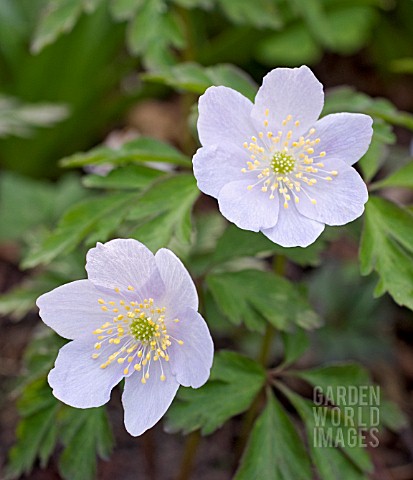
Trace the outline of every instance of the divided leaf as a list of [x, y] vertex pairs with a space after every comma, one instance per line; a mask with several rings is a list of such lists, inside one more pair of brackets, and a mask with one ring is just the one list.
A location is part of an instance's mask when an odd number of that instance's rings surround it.
[[265, 409], [256, 421], [251, 434], [239, 468], [235, 476], [235, 480], [248, 480], [252, 479], [269, 480], [311, 480], [312, 475], [310, 462], [303, 443], [288, 415], [275, 397], [270, 392]]
[[293, 262], [303, 266], [309, 265], [314, 266], [318, 265], [320, 261], [319, 257], [325, 246], [324, 240], [319, 240], [306, 248], [294, 247], [296, 248], [284, 248], [271, 241], [261, 233], [252, 232], [245, 230], [241, 230], [234, 225], [230, 225], [219, 239], [211, 259], [211, 264], [218, 264], [237, 258], [251, 256], [269, 256], [274, 254], [285, 256]]
[[137, 199], [137, 194], [113, 194], [108, 196], [89, 199], [77, 204], [68, 210], [60, 221], [55, 231], [44, 240], [41, 245], [32, 250], [24, 259], [22, 264], [23, 268], [31, 268], [40, 264], [47, 264], [61, 254], [71, 252], [88, 235], [93, 233], [100, 232], [96, 240], [105, 241], [116, 228], [123, 219], [126, 207]]
[[361, 274], [366, 275], [371, 273], [373, 269], [379, 274], [380, 280], [374, 293], [378, 296], [388, 292], [398, 304], [413, 309], [413, 245], [411, 240], [413, 236], [413, 215], [408, 209], [400, 207], [387, 200], [372, 196], [366, 206], [365, 223], [360, 248]]
[[306, 329], [311, 329], [320, 325], [320, 320], [317, 315], [312, 309], [296, 285], [292, 285], [289, 281], [273, 273], [254, 270], [244, 270], [242, 271], [211, 274], [207, 276], [207, 284], [218, 306], [233, 324], [238, 325], [242, 322], [251, 330], [264, 332], [266, 320], [279, 330], [290, 331], [294, 324]]
[[258, 364], [252, 360], [237, 353], [228, 351], [219, 351], [215, 357], [210, 379], [204, 386], [198, 389], [180, 388], [177, 398], [167, 414], [167, 427], [169, 431], [182, 431], [187, 433], [201, 428], [202, 434], [207, 435], [213, 432], [224, 424], [230, 418], [247, 410], [258, 393], [264, 385], [266, 377], [265, 370]]

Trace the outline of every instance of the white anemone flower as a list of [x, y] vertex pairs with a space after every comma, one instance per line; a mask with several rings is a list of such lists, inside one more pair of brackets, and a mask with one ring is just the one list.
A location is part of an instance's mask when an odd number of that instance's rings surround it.
[[104, 244], [98, 244], [87, 253], [87, 267], [88, 279], [69, 283], [41, 296], [37, 301], [42, 320], [64, 338], [73, 340], [61, 348], [48, 380], [55, 396], [63, 402], [77, 408], [99, 407], [109, 401], [112, 388], [125, 378], [122, 400], [125, 412], [125, 427], [134, 436], [140, 435], [159, 421], [170, 405], [180, 385], [198, 388], [208, 380], [213, 357], [213, 343], [206, 323], [198, 312], [198, 295], [192, 279], [180, 260], [169, 249], [160, 249], [155, 255], [137, 240], [116, 239]]
[[236, 91], [226, 87], [211, 87], [200, 97], [198, 127], [199, 137], [202, 145], [193, 158], [194, 173], [200, 190], [218, 199], [219, 209], [226, 218], [242, 229], [262, 232], [274, 242], [284, 247], [307, 246], [315, 241], [327, 225], [343, 225], [356, 219], [363, 213], [368, 197], [366, 185], [352, 165], [360, 159], [368, 149], [372, 135], [372, 120], [368, 115], [349, 113], [330, 114], [318, 120], [324, 101], [323, 87], [307, 66], [296, 68], [276, 68], [266, 75], [253, 103]]

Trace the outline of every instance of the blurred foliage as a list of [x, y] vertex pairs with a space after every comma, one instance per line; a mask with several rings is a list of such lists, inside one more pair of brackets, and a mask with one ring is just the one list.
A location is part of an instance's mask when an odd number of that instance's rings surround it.
[[75, 409], [62, 404], [54, 397], [47, 383], [45, 376], [52, 367], [58, 350], [65, 342], [56, 335], [45, 331], [33, 340], [26, 352], [24, 360], [25, 373], [21, 380], [20, 389], [23, 391], [18, 403], [18, 410], [21, 418], [17, 431], [17, 442], [10, 452], [10, 457], [5, 479], [14, 479], [29, 473], [38, 457], [41, 467], [46, 466], [57, 445], [60, 444], [64, 447], [59, 457], [59, 471], [63, 478], [69, 480], [92, 480], [96, 473], [96, 457], [109, 458], [113, 445], [112, 435], [104, 407], [82, 410]]

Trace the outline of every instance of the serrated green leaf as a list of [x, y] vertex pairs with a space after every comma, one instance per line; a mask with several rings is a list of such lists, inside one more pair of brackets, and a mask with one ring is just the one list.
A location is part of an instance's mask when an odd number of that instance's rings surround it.
[[165, 84], [174, 88], [191, 92], [202, 95], [209, 86], [226, 86], [234, 89], [238, 91], [248, 98], [253, 99], [257, 90], [257, 86], [249, 75], [234, 65], [228, 64], [220, 64], [210, 67], [205, 67], [193, 62], [189, 62], [143, 74], [142, 78], [147, 81]]
[[[106, 235], [117, 226], [116, 222], [119, 222], [127, 213], [127, 206], [130, 206], [137, 198], [136, 194], [116, 194], [103, 197], [95, 198], [84, 201], [76, 205], [68, 210], [59, 223], [55, 231], [45, 239], [43, 243], [25, 257], [22, 264], [24, 268], [30, 268], [40, 264], [47, 264], [61, 254], [68, 253], [74, 249], [85, 237], [103, 226], [105, 230]], [[110, 215], [115, 216], [110, 223], [107, 218]], [[101, 238], [102, 242], [107, 238]]]
[[52, 43], [62, 34], [71, 31], [83, 10], [83, 0], [50, 0], [46, 6], [36, 30], [34, 36], [31, 47], [32, 53], [38, 53], [47, 45]]
[[411, 162], [394, 172], [384, 179], [377, 182], [370, 186], [371, 190], [376, 190], [381, 188], [392, 187], [396, 187], [413, 188], [413, 162]]
[[411, 240], [413, 236], [413, 216], [408, 209], [399, 207], [392, 203], [381, 198], [372, 196], [366, 206], [365, 222], [360, 249], [361, 273], [367, 276], [374, 268], [380, 276], [380, 281], [376, 290], [376, 295], [380, 295], [387, 291], [398, 304], [413, 309], [413, 263], [412, 259], [413, 249]]
[[106, 147], [97, 147], [85, 153], [77, 153], [60, 161], [61, 166], [75, 168], [90, 165], [105, 165], [116, 166], [133, 163], [152, 162], [161, 162], [184, 166], [190, 166], [190, 159], [186, 156], [170, 145], [152, 138], [145, 137], [141, 137], [124, 144], [120, 149], [113, 149]]
[[266, 377], [264, 369], [254, 361], [235, 352], [221, 351], [215, 355], [214, 363], [208, 383], [199, 389], [181, 388], [175, 401], [167, 414], [167, 427], [169, 431], [176, 431], [181, 430], [186, 433], [200, 428], [204, 436], [212, 433], [230, 418], [247, 410], [255, 397], [264, 385]]
[[129, 235], [143, 242], [154, 250], [167, 245], [174, 234], [180, 242], [189, 243], [191, 232], [190, 218], [193, 205], [199, 194], [193, 175], [185, 174], [180, 174], [162, 179], [152, 188], [142, 195], [128, 213], [128, 219], [140, 225]]
[[280, 330], [288, 331], [293, 329], [294, 324], [309, 329], [319, 326], [320, 322], [319, 318], [309, 305], [300, 291], [287, 280], [272, 273], [255, 270], [242, 270], [244, 271], [211, 274], [206, 277], [207, 284], [221, 310], [233, 324], [238, 325], [243, 321], [249, 330], [263, 332], [267, 321]]
[[310, 462], [303, 443], [289, 417], [281, 405], [272, 394], [269, 394], [266, 407], [255, 423], [239, 468], [235, 476], [235, 480], [248, 480], [252, 479], [269, 480], [312, 480], [312, 475]]
[[111, 431], [105, 409], [102, 407], [90, 409], [82, 410], [70, 408], [66, 410], [62, 428], [62, 439], [65, 447], [59, 459], [59, 470], [63, 477], [68, 480], [94, 480], [97, 466], [96, 455], [107, 460], [113, 448], [113, 440]]
[[127, 33], [127, 44], [130, 52], [134, 55], [142, 55], [146, 66], [149, 68], [154, 68], [175, 63], [175, 61], [171, 51], [171, 47], [182, 48], [185, 44], [185, 38], [183, 37], [182, 30], [177, 23], [177, 19], [164, 0], [146, 0], [137, 12], [134, 19], [129, 23]]
[[[278, 385], [297, 411], [305, 425], [308, 439], [308, 443], [312, 459], [317, 469], [318, 474], [321, 480], [330, 480], [334, 478], [336, 480], [368, 480], [367, 472], [371, 471], [372, 467], [368, 454], [365, 448], [357, 447], [350, 447], [338, 448], [328, 445], [320, 447], [315, 436], [319, 427], [315, 419], [314, 409], [314, 404], [311, 402], [302, 398], [288, 388]], [[322, 428], [331, 428], [333, 432], [337, 432], [337, 427], [333, 426], [327, 409], [325, 423]], [[343, 431], [346, 431], [346, 427], [342, 426]]]
[[326, 244], [321, 240], [319, 240], [308, 247], [304, 249], [299, 247], [293, 248], [284, 248], [272, 242], [262, 234], [239, 229], [235, 225], [230, 225], [218, 241], [216, 248], [211, 258], [211, 264], [217, 264], [222, 263], [235, 258], [250, 256], [283, 255], [293, 262], [303, 266], [309, 265], [314, 266], [318, 265], [320, 260], [319, 257]]

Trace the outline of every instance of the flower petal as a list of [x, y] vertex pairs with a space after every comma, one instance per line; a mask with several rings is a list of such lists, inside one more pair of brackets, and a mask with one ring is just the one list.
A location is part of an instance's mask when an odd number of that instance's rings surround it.
[[[150, 297], [154, 298], [158, 298], [164, 293], [164, 286], [156, 265], [154, 256], [148, 248], [136, 240], [130, 239], [115, 239], [104, 244], [98, 243], [96, 247], [89, 250], [87, 257], [87, 261], [86, 268], [89, 280], [96, 286], [112, 291], [116, 288], [119, 288], [121, 293], [129, 298], [132, 297], [139, 300]], [[134, 292], [128, 291], [128, 286], [134, 287]]]
[[171, 373], [167, 362], [162, 362], [163, 371], [166, 378], [164, 382], [160, 380], [161, 372], [161, 363], [159, 361], [151, 363], [150, 376], [144, 385], [141, 382], [142, 375], [137, 372], [125, 379], [125, 387], [122, 397], [122, 401], [125, 413], [125, 426], [128, 432], [134, 436], [139, 436], [158, 422], [168, 409], [179, 387], [179, 384]]
[[240, 228], [248, 230], [257, 231], [264, 228], [269, 228], [275, 225], [278, 217], [279, 203], [278, 194], [271, 200], [268, 193], [264, 193], [258, 186], [248, 191], [247, 187], [253, 183], [249, 178], [244, 180], [232, 182], [223, 187], [219, 193], [218, 200], [220, 211], [227, 219], [234, 223]]
[[356, 170], [343, 162], [338, 160], [328, 160], [323, 162], [327, 171], [335, 170], [339, 173], [331, 181], [327, 181], [319, 179], [316, 184], [306, 189], [309, 194], [317, 201], [315, 205], [304, 195], [300, 195], [300, 202], [296, 205], [299, 212], [307, 217], [329, 225], [343, 225], [352, 221], [361, 216], [364, 210], [364, 205], [368, 199], [368, 193], [366, 185]]
[[300, 214], [297, 210], [295, 205], [290, 201], [288, 209], [281, 209], [280, 212], [277, 224], [271, 229], [262, 230], [262, 233], [275, 243], [285, 247], [294, 247], [298, 246], [302, 247], [306, 247], [314, 242], [324, 230], [324, 224], [318, 222], [310, 219]]
[[55, 368], [49, 373], [48, 381], [53, 390], [54, 396], [63, 402], [75, 408], [88, 408], [101, 406], [109, 401], [112, 388], [119, 383], [123, 376], [123, 367], [115, 363], [104, 369], [99, 368], [102, 363], [101, 358], [106, 360], [113, 351], [113, 346], [108, 344], [102, 346], [99, 352], [101, 356], [97, 359], [92, 359], [91, 355], [98, 351], [93, 348], [97, 338], [91, 336], [85, 336], [70, 342], [61, 348], [55, 363]]
[[325, 150], [327, 159], [338, 159], [350, 165], [354, 164], [366, 153], [371, 141], [373, 132], [372, 125], [372, 119], [368, 115], [353, 113], [339, 113], [326, 116], [315, 123], [314, 127], [316, 131], [315, 136], [320, 138], [320, 143], [314, 147], [315, 152], [314, 157], [320, 153]]
[[[68, 339], [74, 339], [86, 334], [90, 334], [104, 323], [112, 320], [113, 314], [109, 311], [103, 311], [97, 300], [102, 297], [102, 293], [88, 280], [79, 280], [59, 287], [41, 296], [37, 299], [36, 303], [40, 310], [39, 314], [45, 324], [50, 327], [61, 336]], [[109, 301], [113, 299], [105, 296], [105, 300]]]
[[[255, 101], [252, 113], [253, 118], [258, 122], [262, 123], [266, 118], [268, 121], [268, 130], [275, 132], [282, 130], [289, 129], [289, 127], [283, 127], [282, 122], [286, 119], [288, 115], [292, 116], [291, 128], [295, 138], [296, 138], [311, 127], [317, 120], [322, 110], [324, 101], [323, 86], [317, 79], [309, 68], [305, 66], [297, 68], [277, 68], [268, 73], [263, 79], [263, 83], [258, 92]], [[293, 122], [300, 121], [300, 126], [295, 127]], [[264, 116], [267, 109], [269, 110], [268, 116]]]
[[172, 333], [173, 337], [184, 342], [181, 345], [174, 341], [168, 350], [170, 357], [170, 367], [178, 382], [182, 385], [188, 387], [198, 388], [204, 384], [209, 377], [213, 359], [214, 345], [208, 327], [201, 315], [193, 309], [189, 308], [177, 315], [179, 322], [168, 328]]
[[228, 143], [225, 147], [216, 145], [200, 148], [193, 158], [193, 165], [194, 175], [197, 180], [198, 188], [203, 192], [216, 198], [218, 197], [219, 192], [226, 184], [236, 180], [241, 180], [244, 174], [240, 171], [250, 159], [246, 151]]
[[230, 88], [222, 86], [216, 87], [209, 87], [204, 94], [200, 97], [198, 106], [199, 114], [198, 124], [197, 124], [200, 141], [203, 146], [216, 145], [231, 143], [242, 148], [243, 143], [249, 139], [256, 132], [250, 117], [251, 110], [253, 106], [249, 100], [238, 92]]
[[167, 316], [176, 317], [177, 311], [189, 306], [197, 311], [199, 303], [197, 291], [193, 281], [184, 265], [176, 255], [168, 249], [162, 248], [155, 255], [155, 260], [162, 279], [165, 286], [165, 294], [161, 301], [162, 305], [167, 308]]

